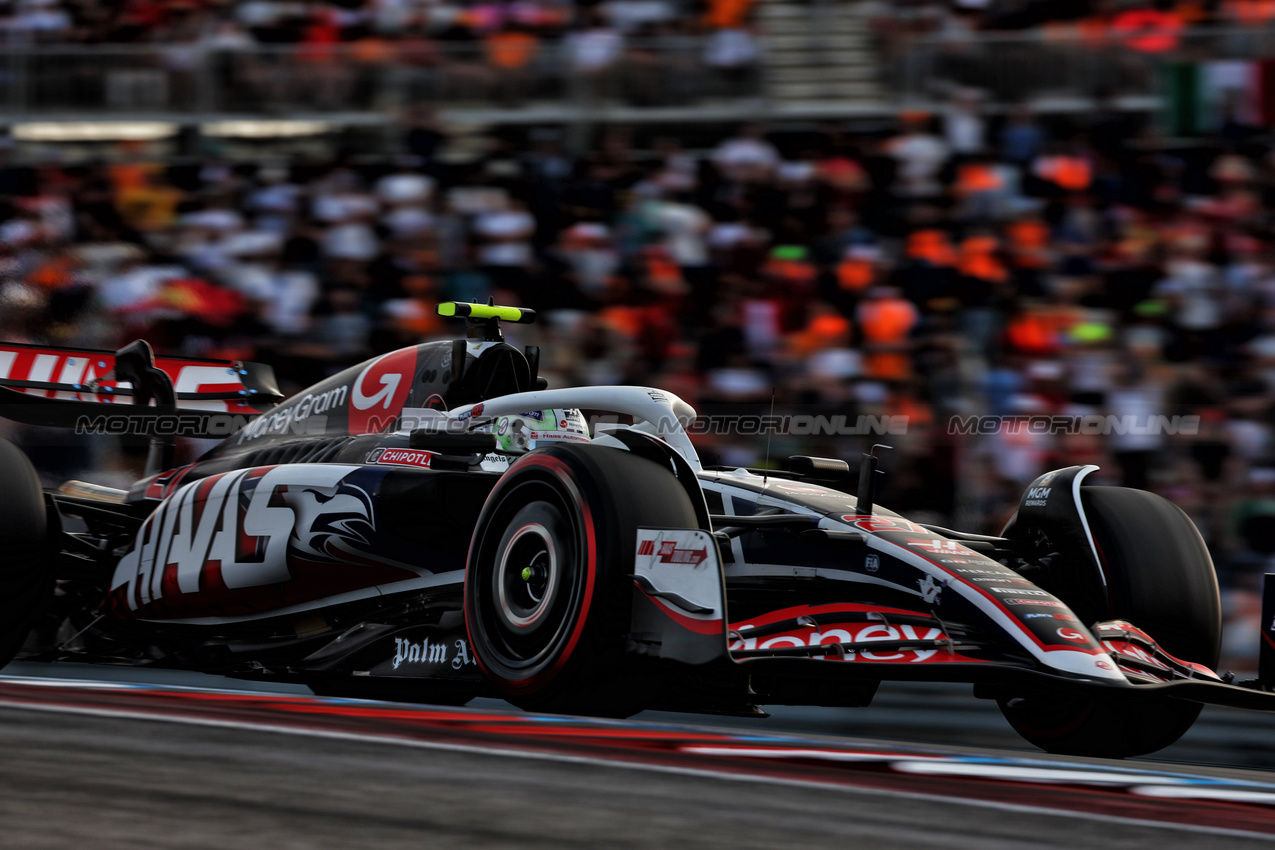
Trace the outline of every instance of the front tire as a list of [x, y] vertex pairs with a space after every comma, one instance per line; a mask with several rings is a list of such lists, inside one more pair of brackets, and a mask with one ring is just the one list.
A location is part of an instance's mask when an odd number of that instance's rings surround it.
[[[1221, 649], [1221, 611], [1217, 581], [1209, 552], [1193, 523], [1180, 508], [1150, 492], [1114, 487], [1082, 487], [1082, 503], [1092, 531], [1107, 584], [1105, 589], [1097, 576], [1042, 577], [1036, 583], [1059, 596], [1091, 625], [1096, 621], [1124, 618], [1145, 631], [1172, 656], [1216, 669]], [[1170, 699], [1133, 701], [1063, 698], [1053, 694], [999, 699], [1000, 708], [1014, 729], [1032, 744], [1052, 753], [1117, 758], [1141, 755], [1172, 745], [1190, 728], [1201, 710], [1201, 704]]]
[[0, 439], [0, 537], [5, 551], [0, 558], [0, 668], [10, 662], [21, 648], [33, 623], [43, 610], [52, 594], [53, 580], [53, 552], [49, 540], [49, 520], [41, 484], [34, 468], [21, 449], [9, 441]]
[[692, 503], [669, 469], [620, 449], [559, 444], [530, 453], [514, 464], [493, 489], [479, 518], [471, 544], [465, 582], [465, 614], [471, 645], [488, 682], [507, 700], [528, 709], [624, 717], [641, 710], [659, 695], [664, 676], [660, 667], [625, 656], [624, 643], [631, 621], [633, 561], [638, 527], [698, 528]]

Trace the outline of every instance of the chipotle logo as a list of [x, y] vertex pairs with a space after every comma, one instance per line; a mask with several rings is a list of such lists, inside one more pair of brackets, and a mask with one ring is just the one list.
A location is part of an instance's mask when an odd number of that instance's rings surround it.
[[368, 462], [385, 465], [399, 465], [426, 468], [430, 468], [433, 453], [421, 450], [409, 449], [377, 448], [369, 455]]

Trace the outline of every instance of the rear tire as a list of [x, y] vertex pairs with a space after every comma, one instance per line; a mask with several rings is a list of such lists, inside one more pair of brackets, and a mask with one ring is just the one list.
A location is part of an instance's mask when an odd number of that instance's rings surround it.
[[619, 449], [560, 444], [532, 452], [515, 463], [496, 485], [485, 504], [471, 542], [465, 584], [465, 614], [471, 645], [488, 682], [507, 700], [527, 709], [622, 717], [639, 712], [660, 695], [664, 670], [648, 661], [626, 657], [624, 643], [630, 629], [636, 532], [639, 527], [698, 528], [691, 502], [668, 468]]
[[[1072, 574], [1052, 587], [1047, 577], [1036, 581], [1091, 621], [1126, 619], [1146, 632], [1172, 656], [1216, 669], [1221, 648], [1221, 618], [1219, 592], [1211, 557], [1194, 524], [1181, 509], [1153, 493], [1117, 487], [1082, 487], [1081, 497], [1107, 581], [1105, 590], [1097, 576], [1086, 578]], [[1054, 694], [999, 699], [1002, 712], [1017, 732], [1037, 747], [1058, 754], [1120, 758], [1150, 753], [1173, 744], [1190, 728], [1201, 710], [1201, 704], [1170, 699], [1133, 701], [1065, 698]]]
[[0, 439], [0, 536], [4, 553], [0, 560], [0, 668], [10, 662], [21, 648], [33, 623], [40, 615], [52, 594], [53, 580], [53, 550], [50, 544], [49, 520], [41, 484], [34, 468], [21, 449], [9, 441]]

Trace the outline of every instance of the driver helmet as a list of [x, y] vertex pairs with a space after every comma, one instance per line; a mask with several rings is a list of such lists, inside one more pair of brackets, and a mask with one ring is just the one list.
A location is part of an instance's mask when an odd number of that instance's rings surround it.
[[544, 409], [497, 417], [494, 424], [498, 450], [507, 453], [519, 454], [553, 442], [590, 442], [587, 422], [579, 409]]

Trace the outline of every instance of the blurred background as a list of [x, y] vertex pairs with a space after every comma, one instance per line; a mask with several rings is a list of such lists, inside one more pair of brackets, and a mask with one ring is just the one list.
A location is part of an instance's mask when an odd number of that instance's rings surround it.
[[[486, 299], [538, 309], [540, 324], [506, 329], [513, 343], [543, 345], [550, 384], [641, 384], [667, 388], [707, 412], [783, 413], [908, 417], [905, 435], [810, 436], [707, 433], [696, 438], [706, 463], [758, 466], [797, 452], [855, 459], [874, 441], [892, 444], [879, 502], [915, 517], [975, 531], [997, 532], [1034, 476], [1059, 465], [1100, 463], [1092, 481], [1154, 489], [1187, 510], [1211, 546], [1224, 588], [1230, 657], [1247, 667], [1256, 651], [1257, 584], [1275, 556], [1275, 138], [1275, 2], [1266, 0], [535, 0], [0, 0], [0, 339], [110, 349], [144, 336], [161, 352], [271, 363], [287, 393], [388, 349], [460, 333], [432, 313], [440, 299]], [[140, 473], [145, 446], [0, 426], [26, 447], [52, 485], [71, 477], [124, 487]], [[1071, 434], [1003, 428], [953, 434], [952, 416], [1196, 416], [1176, 432]], [[184, 461], [205, 447], [184, 444]]]

